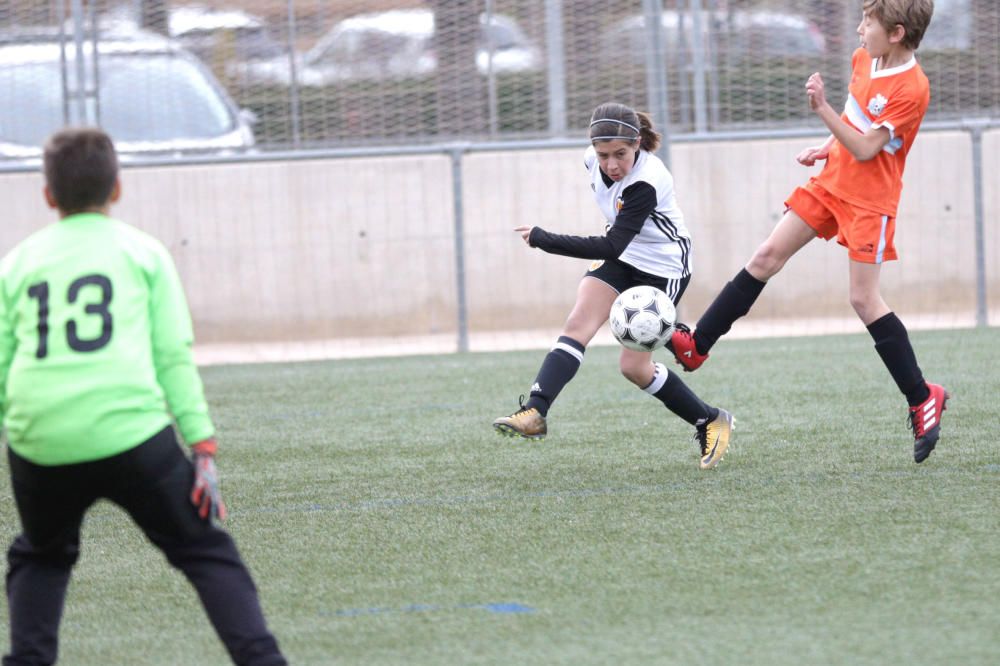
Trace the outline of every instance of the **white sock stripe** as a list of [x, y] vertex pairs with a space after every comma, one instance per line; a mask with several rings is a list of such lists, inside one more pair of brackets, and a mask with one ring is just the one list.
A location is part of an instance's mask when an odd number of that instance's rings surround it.
[[552, 348], [552, 351], [559, 350], [563, 351], [574, 357], [578, 362], [582, 363], [584, 355], [581, 351], [567, 344], [559, 342]]
[[661, 363], [656, 363], [654, 377], [650, 384], [642, 390], [653, 396], [663, 387], [667, 380], [669, 372], [667, 368]]

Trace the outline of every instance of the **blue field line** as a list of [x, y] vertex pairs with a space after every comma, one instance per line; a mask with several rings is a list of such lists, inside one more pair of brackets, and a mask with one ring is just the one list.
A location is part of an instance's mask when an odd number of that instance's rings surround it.
[[[926, 469], [853, 472], [844, 475], [830, 474], [787, 475], [705, 478], [718, 472], [701, 473], [700, 477], [660, 484], [536, 491], [479, 495], [465, 495], [430, 497], [409, 497], [385, 498], [328, 504], [314, 503], [276, 507], [256, 507], [229, 511], [230, 515], [276, 514], [323, 512], [359, 512], [410, 507], [456, 506], [478, 504], [505, 503], [543, 499], [606, 497], [636, 495], [656, 495], [690, 491], [702, 487], [705, 482], [717, 481], [722, 479], [739, 484], [766, 486], [781, 484], [801, 484], [810, 485], [818, 481], [829, 481], [832, 477], [855, 481], [876, 478], [904, 478], [932, 475], [937, 476], [946, 475], [967, 474], [967, 471], [947, 468], [932, 470]], [[984, 466], [984, 472], [1000, 472], [1000, 466], [989, 464]]]
[[379, 607], [344, 609], [332, 611], [320, 610], [318, 615], [328, 617], [354, 617], [376, 615], [467, 610], [483, 610], [496, 614], [527, 614], [534, 613], [536, 609], [520, 603], [502, 602], [500, 603], [471, 603], [451, 605], [421, 604], [412, 604], [401, 607]]

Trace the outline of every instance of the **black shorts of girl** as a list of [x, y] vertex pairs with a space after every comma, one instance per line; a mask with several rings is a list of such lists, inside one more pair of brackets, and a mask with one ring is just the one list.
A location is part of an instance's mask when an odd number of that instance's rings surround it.
[[593, 277], [603, 282], [619, 293], [636, 286], [647, 285], [655, 287], [665, 292], [677, 307], [691, 279], [690, 275], [680, 278], [670, 278], [649, 274], [619, 260], [615, 259], [603, 261], [594, 261], [585, 276]]

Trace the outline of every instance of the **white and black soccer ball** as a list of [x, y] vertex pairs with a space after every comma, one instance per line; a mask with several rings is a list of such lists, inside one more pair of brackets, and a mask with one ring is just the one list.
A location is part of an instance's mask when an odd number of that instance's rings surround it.
[[620, 294], [612, 305], [609, 318], [610, 328], [615, 338], [625, 347], [632, 350], [648, 352], [662, 347], [671, 337], [676, 319], [676, 311], [673, 303], [665, 292], [654, 287], [642, 285], [628, 289]]

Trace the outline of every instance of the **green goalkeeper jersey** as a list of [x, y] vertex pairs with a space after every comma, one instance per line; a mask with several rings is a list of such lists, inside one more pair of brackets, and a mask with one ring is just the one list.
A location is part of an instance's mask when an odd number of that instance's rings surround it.
[[189, 311], [172, 258], [160, 242], [131, 226], [96, 213], [74, 214], [31, 235], [0, 261], [0, 411], [10, 447], [23, 458], [40, 465], [70, 464], [109, 457], [138, 445], [175, 420], [182, 437], [190, 444], [214, 435], [199, 375], [192, 356], [193, 333]]

